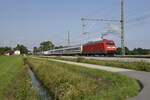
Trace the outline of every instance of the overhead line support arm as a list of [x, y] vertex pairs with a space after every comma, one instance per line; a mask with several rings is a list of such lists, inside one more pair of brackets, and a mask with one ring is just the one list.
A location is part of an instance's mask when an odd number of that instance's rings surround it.
[[109, 21], [116, 22], [120, 22], [120, 20], [114, 19], [101, 19], [89, 18], [81, 18], [81, 21]]

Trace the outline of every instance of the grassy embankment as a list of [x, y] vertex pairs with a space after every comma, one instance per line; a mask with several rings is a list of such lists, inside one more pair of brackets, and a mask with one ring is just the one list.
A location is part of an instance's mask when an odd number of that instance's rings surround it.
[[26, 61], [29, 65], [38, 78], [46, 89], [47, 89], [49, 94], [56, 100], [124, 100], [129, 97], [136, 95], [140, 88], [136, 80], [123, 75], [117, 74], [119, 73], [114, 73], [100, 70], [96, 70], [87, 68], [80, 66], [68, 64], [52, 61], [31, 58], [28, 58]]
[[47, 58], [51, 58], [61, 60], [70, 61], [84, 63], [92, 64], [99, 65], [107, 66], [116, 67], [122, 68], [131, 69], [142, 71], [150, 72], [150, 63], [142, 61], [136, 61], [132, 62], [126, 61], [118, 61], [106, 60], [102, 60], [90, 59], [80, 58], [82, 57], [78, 58], [71, 58], [57, 57], [45, 57]]
[[31, 82], [27, 73], [27, 69], [26, 68], [24, 64], [23, 66], [23, 61], [21, 56], [0, 56], [0, 100], [37, 100], [36, 98], [37, 96], [34, 88], [32, 87]]

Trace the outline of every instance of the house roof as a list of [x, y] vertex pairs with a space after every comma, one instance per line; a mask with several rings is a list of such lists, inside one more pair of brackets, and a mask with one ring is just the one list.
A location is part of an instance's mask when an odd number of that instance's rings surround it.
[[15, 52], [12, 50], [8, 50], [4, 52], [6, 53], [4, 54], [9, 54], [7, 53], [12, 54]]

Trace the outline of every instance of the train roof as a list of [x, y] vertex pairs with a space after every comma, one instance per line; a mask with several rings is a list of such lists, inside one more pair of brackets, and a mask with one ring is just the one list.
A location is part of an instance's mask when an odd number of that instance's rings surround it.
[[49, 50], [47, 51], [55, 51], [64, 50], [76, 48], [81, 48], [81, 45], [75, 45], [77, 46], [72, 46], [64, 48], [57, 49]]
[[87, 43], [85, 44], [90, 44], [102, 42], [101, 40], [99, 41], [90, 41]]
[[85, 45], [98, 43], [110, 41], [111, 42], [114, 40], [110, 40], [104, 39], [103, 40], [93, 41], [89, 41], [88, 43], [82, 44]]

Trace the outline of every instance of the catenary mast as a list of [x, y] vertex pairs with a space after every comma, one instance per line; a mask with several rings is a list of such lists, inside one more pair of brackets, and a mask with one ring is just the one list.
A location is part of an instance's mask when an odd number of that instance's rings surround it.
[[124, 36], [125, 38], [124, 29], [124, 21], [125, 23], [124, 16], [124, 0], [121, 0], [121, 21], [120, 19], [121, 25], [121, 49], [123, 57], [125, 54], [125, 39]]

